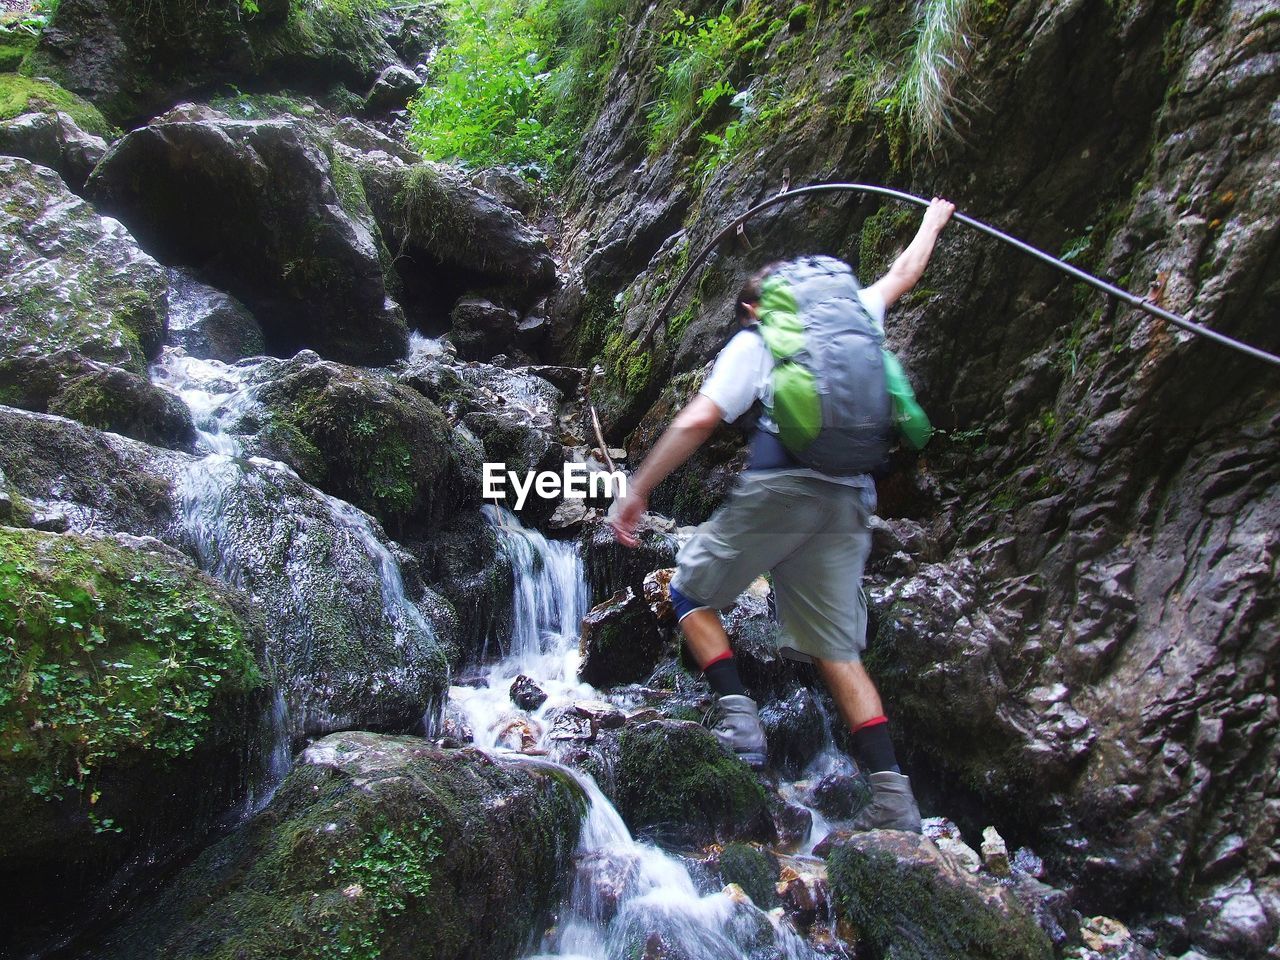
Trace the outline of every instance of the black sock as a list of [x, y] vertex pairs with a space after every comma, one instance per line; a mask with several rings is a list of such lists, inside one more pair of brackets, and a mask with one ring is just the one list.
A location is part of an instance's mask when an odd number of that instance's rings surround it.
[[737, 695], [746, 695], [746, 691], [738, 672], [735, 658], [731, 655], [726, 657], [722, 657], [714, 661], [705, 668], [703, 672], [712, 689], [718, 696]]
[[852, 733], [852, 738], [855, 757], [868, 773], [874, 773], [887, 771], [901, 773], [888, 729], [888, 724], [881, 718], [876, 719], [880, 722], [872, 721], [857, 728]]

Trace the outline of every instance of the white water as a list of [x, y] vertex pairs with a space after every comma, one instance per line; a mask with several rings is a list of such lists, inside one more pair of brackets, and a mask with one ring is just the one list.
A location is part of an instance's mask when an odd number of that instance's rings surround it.
[[[611, 803], [588, 775], [571, 770], [589, 800], [575, 856], [575, 881], [556, 925], [527, 960], [621, 960], [641, 953], [646, 944], [661, 941], [676, 947], [682, 960], [750, 960], [763, 955], [790, 960], [812, 960], [819, 955], [776, 912], [765, 914], [744, 897], [723, 891], [702, 893], [684, 863], [653, 845], [635, 840]], [[450, 702], [464, 713], [479, 747], [501, 751], [500, 737], [515, 722], [526, 722], [538, 738], [536, 750], [551, 752], [548, 718], [577, 700], [601, 700], [600, 692], [577, 680], [579, 623], [588, 606], [588, 592], [576, 544], [548, 541], [537, 532], [524, 529], [510, 512], [487, 506], [484, 510], [515, 573], [513, 638], [503, 657], [486, 670], [487, 688], [451, 687]], [[529, 715], [515, 707], [509, 696], [510, 683], [520, 674], [533, 678], [548, 695], [547, 702]], [[521, 757], [521, 762], [550, 763]], [[771, 946], [762, 954], [762, 938]]]

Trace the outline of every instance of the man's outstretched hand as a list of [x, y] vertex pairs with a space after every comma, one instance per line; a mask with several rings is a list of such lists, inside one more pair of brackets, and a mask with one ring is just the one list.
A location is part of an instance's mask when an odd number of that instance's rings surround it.
[[618, 542], [629, 548], [634, 548], [640, 544], [636, 532], [639, 523], [647, 509], [647, 498], [632, 493], [619, 500], [615, 501], [607, 517], [609, 523]]

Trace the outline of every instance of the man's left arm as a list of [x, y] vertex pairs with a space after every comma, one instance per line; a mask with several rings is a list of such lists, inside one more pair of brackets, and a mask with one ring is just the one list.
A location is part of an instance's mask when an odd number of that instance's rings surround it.
[[658, 484], [687, 460], [708, 438], [723, 418], [725, 412], [706, 395], [699, 393], [675, 418], [652, 449], [635, 475], [629, 479], [626, 497], [616, 502], [610, 513], [609, 521], [619, 542], [628, 547], [637, 547], [636, 527], [647, 508], [649, 495]]

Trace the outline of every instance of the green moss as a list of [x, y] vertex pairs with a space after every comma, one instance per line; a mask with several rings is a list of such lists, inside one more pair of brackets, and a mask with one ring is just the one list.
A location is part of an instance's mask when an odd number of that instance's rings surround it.
[[728, 753], [708, 731], [688, 724], [652, 723], [624, 730], [619, 739], [619, 758], [616, 765], [616, 805], [628, 824], [637, 831], [653, 831], [675, 842], [697, 842], [716, 837], [750, 834], [762, 819], [767, 820], [765, 791], [759, 781], [741, 761]]
[[769, 910], [780, 903], [775, 884], [778, 877], [778, 872], [768, 856], [755, 847], [742, 843], [732, 843], [725, 847], [719, 857], [720, 875], [725, 883], [736, 883], [762, 910]]
[[858, 274], [869, 282], [885, 273], [891, 264], [910, 227], [914, 225], [916, 218], [913, 208], [892, 202], [886, 204], [865, 220], [862, 226], [858, 246]]
[[874, 955], [900, 960], [1051, 960], [1055, 953], [1047, 937], [1027, 914], [1019, 912], [1007, 915], [983, 902], [977, 894], [963, 887], [942, 881], [932, 867], [901, 862], [885, 852], [864, 853], [852, 845], [839, 847], [828, 859], [828, 872], [837, 909], [858, 928], [860, 945], [865, 943]]
[[25, 113], [59, 111], [66, 113], [86, 132], [108, 138], [114, 136], [117, 132], [94, 106], [72, 93], [49, 81], [16, 74], [0, 74], [0, 120], [8, 120]]
[[51, 535], [28, 530], [0, 529], [0, 754], [10, 774], [23, 775], [32, 792], [49, 798], [83, 790], [94, 805], [99, 771], [119, 757], [153, 753], [172, 758], [193, 752], [213, 728], [218, 698], [255, 688], [263, 682], [247, 644], [246, 626], [219, 595], [196, 576], [159, 557], [125, 549], [115, 541]]

